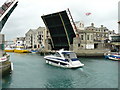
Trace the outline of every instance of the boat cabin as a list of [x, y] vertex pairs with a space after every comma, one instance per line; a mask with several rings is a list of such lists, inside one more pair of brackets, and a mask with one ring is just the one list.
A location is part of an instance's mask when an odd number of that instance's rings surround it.
[[55, 53], [54, 56], [65, 59], [65, 60], [70, 61], [70, 60], [74, 61], [79, 60], [74, 52], [66, 51], [61, 52], [63, 51], [61, 51], [59, 51]]

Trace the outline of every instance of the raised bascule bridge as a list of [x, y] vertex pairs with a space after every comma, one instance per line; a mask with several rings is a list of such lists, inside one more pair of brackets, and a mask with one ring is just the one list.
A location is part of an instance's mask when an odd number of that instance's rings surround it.
[[71, 46], [73, 43], [73, 38], [75, 37], [76, 31], [76, 27], [74, 23], [73, 19], [69, 10], [70, 9], [54, 13], [41, 16], [41, 19], [42, 17], [44, 23], [46, 26], [46, 27], [50, 33], [51, 40], [51, 44], [52, 50], [58, 50], [63, 48], [67, 50], [69, 50]]
[[16, 0], [7, 0], [0, 8], [0, 77], [2, 72], [2, 74], [6, 73], [11, 70], [11, 62], [9, 61], [9, 57], [6, 53], [5, 55], [4, 48], [4, 41], [5, 43], [4, 38], [4, 34], [1, 34], [1, 32], [3, 28], [9, 17], [12, 13], [18, 4], [18, 1]]

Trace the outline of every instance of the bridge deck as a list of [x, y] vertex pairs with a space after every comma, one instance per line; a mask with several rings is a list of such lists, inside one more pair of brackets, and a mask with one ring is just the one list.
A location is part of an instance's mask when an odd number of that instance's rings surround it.
[[67, 13], [66, 11], [63, 11], [55, 13], [42, 16], [42, 18], [46, 26], [50, 33], [52, 40], [52, 49], [57, 50], [63, 48], [68, 50], [70, 46], [73, 42], [73, 37], [75, 37], [75, 34], [72, 26]]

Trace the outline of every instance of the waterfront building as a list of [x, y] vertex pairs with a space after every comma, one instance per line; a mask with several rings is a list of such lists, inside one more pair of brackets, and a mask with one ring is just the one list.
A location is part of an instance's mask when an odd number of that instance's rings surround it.
[[18, 37], [14, 40], [15, 46], [25, 46], [25, 37]]
[[33, 44], [33, 40], [34, 34], [35, 29], [30, 29], [25, 35], [25, 43], [26, 41], [25, 46], [28, 48], [34, 48]]
[[34, 32], [36, 33], [35, 36], [36, 40], [35, 38], [35, 43], [37, 48], [41, 48], [45, 47], [45, 43], [46, 35], [46, 31], [45, 27], [40, 27]]
[[78, 30], [79, 29], [80, 30], [84, 30], [84, 22], [82, 21], [76, 21], [75, 24]]
[[112, 40], [111, 38], [111, 43], [116, 43], [116, 45], [119, 45], [120, 43], [120, 34], [118, 34], [111, 36]]
[[36, 29], [30, 29], [25, 35], [25, 43], [26, 41], [25, 46], [28, 48], [33, 48], [34, 49], [41, 48], [45, 47], [45, 41], [47, 37], [46, 34], [47, 36], [47, 29], [46, 31], [45, 27], [40, 27]]
[[[78, 29], [79, 36], [80, 40], [79, 38], [80, 41], [78, 43], [78, 48], [75, 50], [84, 49], [102, 49], [107, 48], [108, 44], [109, 36], [114, 34], [115, 33], [113, 29], [113, 31], [108, 30], [107, 28], [102, 25], [100, 26], [102, 27], [95, 27], [93, 22], [92, 24], [91, 22], [91, 26], [85, 27], [84, 30]], [[77, 46], [77, 43], [76, 40], [79, 40], [77, 39], [75, 39], [76, 37], [74, 38], [74, 42], [76, 42], [76, 43], [74, 43], [73, 42], [73, 47], [75, 47]], [[72, 48], [74, 49], [76, 48]]]
[[100, 26], [102, 27], [95, 27], [93, 22], [92, 24], [91, 22], [91, 26], [86, 27], [85, 30], [90, 30], [96, 32], [95, 34], [94, 32], [94, 40], [97, 41], [101, 41], [105, 40], [109, 38], [109, 35], [115, 34], [114, 30], [112, 31], [111, 31], [107, 28], [102, 25]]
[[9, 47], [15, 47], [14, 41], [5, 41], [5, 47], [9, 46], [7, 47], [11, 46]]
[[115, 34], [117, 35], [112, 35], [111, 38], [111, 44], [110, 42], [111, 46], [111, 51], [120, 51], [120, 34]]

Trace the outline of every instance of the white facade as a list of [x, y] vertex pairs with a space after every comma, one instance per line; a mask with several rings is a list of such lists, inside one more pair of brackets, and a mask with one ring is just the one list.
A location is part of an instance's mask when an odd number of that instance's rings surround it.
[[[46, 29], [44, 27], [40, 27], [36, 30], [36, 33], [35, 36], [36, 36], [36, 38], [35, 41], [37, 45], [39, 45], [37, 46], [38, 49], [39, 47], [45, 47], [45, 39], [46, 39]], [[40, 46], [38, 47], [38, 46]]]
[[35, 29], [30, 29], [25, 35], [25, 43], [26, 41], [25, 46], [28, 48], [32, 48], [33, 47], [33, 43], [34, 33]]
[[94, 44], [87, 44], [86, 47], [86, 49], [94, 49]]
[[14, 40], [15, 46], [25, 46], [25, 37], [18, 37]]
[[36, 29], [31, 29], [25, 34], [25, 38], [26, 44], [25, 44], [27, 48], [34, 48], [32, 49], [37, 48], [41, 48], [45, 47], [46, 31], [45, 27], [40, 27]]
[[[102, 25], [99, 27], [95, 27], [93, 22], [92, 24], [91, 22], [91, 25], [87, 27], [84, 28], [84, 30], [80, 30], [78, 31], [80, 40], [80, 44], [78, 41], [76, 45], [76, 43], [72, 43], [75, 45], [73, 45], [74, 49], [73, 47], [74, 50], [77, 49], [75, 50], [80, 49], [101, 49], [105, 48], [105, 44], [108, 42], [109, 38], [109, 36], [114, 34], [114, 30], [112, 31], [111, 31]], [[74, 48], [78, 46], [79, 46], [78, 48]], [[75, 40], [72, 41], [77, 42]]]
[[81, 21], [77, 21], [79, 22], [75, 22], [76, 26], [78, 30], [84, 30], [84, 23]]

